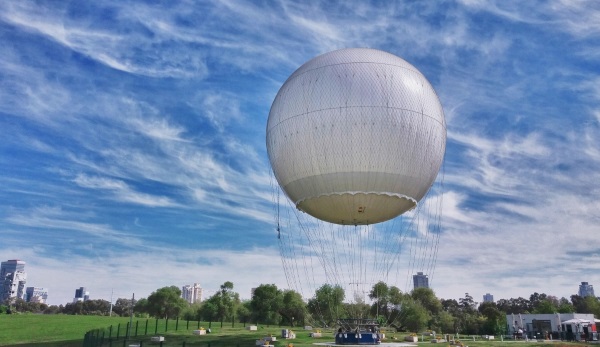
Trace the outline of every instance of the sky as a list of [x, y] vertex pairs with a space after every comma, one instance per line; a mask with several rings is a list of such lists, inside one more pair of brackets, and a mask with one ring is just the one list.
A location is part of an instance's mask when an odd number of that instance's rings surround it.
[[26, 262], [27, 286], [48, 287], [50, 305], [71, 302], [76, 288], [86, 286], [92, 299], [141, 298], [164, 286], [200, 283], [208, 297], [228, 280], [244, 300], [250, 298], [250, 289], [264, 283], [287, 289], [273, 217], [273, 181], [265, 145], [266, 122], [275, 94], [291, 73], [313, 57], [337, 49], [355, 47], [377, 48], [404, 58], [426, 75], [440, 98], [447, 121], [447, 142], [443, 173], [443, 206], [435, 272], [429, 275], [433, 290], [439, 298], [460, 299], [468, 292], [478, 303], [487, 292], [497, 300], [529, 296], [535, 292], [570, 298], [583, 280], [600, 287], [600, 3], [594, 0], [504, 1], [202, 1], [8, 1], [0, 2], [0, 246], [0, 260], [19, 259]]

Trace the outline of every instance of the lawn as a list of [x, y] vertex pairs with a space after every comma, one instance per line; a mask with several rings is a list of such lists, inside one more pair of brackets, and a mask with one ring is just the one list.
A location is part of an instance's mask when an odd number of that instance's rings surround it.
[[[254, 346], [257, 339], [271, 335], [278, 339], [270, 344], [279, 347], [286, 347], [291, 344], [295, 347], [313, 347], [316, 342], [334, 342], [333, 330], [322, 330], [323, 338], [311, 338], [309, 332], [302, 329], [294, 329], [297, 339], [285, 340], [280, 338], [282, 327], [258, 325], [258, 331], [248, 331], [243, 324], [237, 323], [232, 327], [230, 322], [222, 327], [217, 323], [211, 324], [211, 333], [199, 336], [192, 333], [200, 324], [207, 329], [208, 323], [191, 322], [170, 320], [171, 321], [148, 319], [134, 319], [129, 342], [123, 339], [130, 318], [93, 316], [17, 314], [14, 315], [0, 315], [0, 346], [65, 347], [82, 347], [85, 333], [94, 329], [99, 329], [96, 333], [98, 337], [90, 345], [100, 347], [99, 341], [103, 341], [102, 346], [128, 346], [134, 344], [145, 346], [160, 346], [150, 341], [151, 337], [158, 335], [166, 337], [162, 347], [174, 346], [201, 347], [231, 347]], [[586, 346], [582, 343], [568, 343], [559, 341], [529, 342], [499, 341], [484, 341], [480, 339], [474, 342], [472, 337], [463, 337], [461, 342], [470, 347], [516, 347], [557, 347]], [[387, 333], [387, 343], [394, 338], [401, 342], [405, 334], [401, 333]], [[430, 346], [448, 347], [448, 343], [433, 344], [428, 341], [417, 343], [421, 347]], [[115, 339], [118, 331], [119, 339]]]
[[[92, 329], [109, 326], [113, 324], [125, 324], [130, 320], [127, 318], [116, 317], [94, 316], [54, 315], [30, 314], [16, 314], [10, 315], [4, 314], [0, 314], [0, 346], [20, 345], [35, 346], [36, 343], [42, 343], [55, 342], [54, 346], [68, 346], [73, 342], [77, 343], [73, 346], [81, 346], [85, 333]], [[52, 344], [43, 344], [43, 346], [53, 346]]]

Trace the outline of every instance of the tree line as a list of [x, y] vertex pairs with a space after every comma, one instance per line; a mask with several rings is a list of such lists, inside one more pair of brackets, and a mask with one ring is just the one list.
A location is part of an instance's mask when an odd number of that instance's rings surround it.
[[314, 296], [306, 302], [297, 291], [279, 289], [275, 284], [263, 284], [256, 288], [250, 300], [240, 300], [239, 294], [235, 292], [233, 283], [227, 281], [212, 296], [201, 302], [190, 304], [181, 297], [181, 290], [175, 286], [164, 287], [156, 290], [147, 297], [138, 300], [119, 298], [111, 308], [110, 302], [101, 299], [70, 303], [60, 306], [26, 302], [18, 298], [11, 306], [0, 305], [0, 312], [14, 311], [52, 314], [107, 315], [130, 316], [170, 319], [178, 317], [182, 319], [215, 322], [241, 322], [245, 323], [294, 326], [307, 324], [323, 327], [335, 327], [336, 321], [341, 318], [376, 317], [382, 326], [399, 331], [416, 332], [430, 330], [442, 333], [479, 334], [496, 335], [506, 333], [506, 315], [515, 314], [590, 313], [600, 317], [600, 301], [597, 297], [572, 295], [570, 300], [545, 294], [534, 293], [527, 299], [521, 297], [478, 303], [467, 293], [460, 299], [439, 299], [430, 288], [420, 288], [404, 293], [394, 286], [381, 282], [374, 285], [368, 294], [369, 302], [356, 298], [350, 304], [346, 299], [346, 294], [340, 286], [325, 284], [316, 290]]

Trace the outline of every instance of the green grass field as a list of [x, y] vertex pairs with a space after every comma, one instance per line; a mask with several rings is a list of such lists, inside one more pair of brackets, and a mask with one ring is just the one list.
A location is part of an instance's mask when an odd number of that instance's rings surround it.
[[[69, 347], [82, 347], [85, 332], [95, 329], [100, 329], [100, 336], [104, 336], [104, 346], [127, 346], [140, 343], [144, 346], [160, 346], [150, 341], [151, 337], [155, 336], [154, 331], [158, 330], [158, 335], [166, 337], [162, 347], [174, 346], [184, 346], [205, 347], [230, 347], [255, 346], [256, 340], [269, 335], [275, 336], [278, 340], [270, 344], [279, 347], [286, 347], [291, 344], [295, 347], [312, 347], [315, 342], [333, 342], [333, 330], [323, 330], [323, 337], [317, 339], [309, 336], [309, 332], [301, 329], [293, 329], [298, 337], [292, 340], [280, 340], [282, 327], [259, 325], [258, 331], [247, 331], [242, 324], [236, 323], [233, 328], [229, 322], [221, 328], [219, 323], [212, 323], [210, 334], [198, 336], [192, 333], [199, 325], [208, 329], [208, 323], [167, 321], [150, 319], [146, 329], [146, 319], [134, 319], [131, 333], [132, 337], [128, 342], [123, 339], [129, 318], [92, 316], [17, 314], [18, 315], [0, 315], [0, 346]], [[590, 344], [580, 343], [569, 343], [558, 341], [529, 342], [501, 341], [473, 341], [473, 337], [462, 337], [465, 346], [475, 347], [551, 347], [585, 346]], [[400, 333], [387, 333], [387, 341], [401, 341], [406, 334]], [[429, 341], [419, 342], [419, 346], [429, 346], [448, 347], [448, 343], [433, 344]], [[114, 339], [119, 329], [119, 339]], [[110, 336], [107, 328], [112, 325]], [[136, 325], [138, 334], [134, 337]], [[143, 335], [147, 328], [148, 335]]]
[[[100, 328], [120, 323], [125, 324], [130, 320], [127, 318], [95, 316], [50, 315], [28, 314], [16, 314], [10, 315], [2, 314], [0, 317], [0, 346], [21, 345], [32, 346], [36, 346], [36, 343], [46, 343], [39, 346], [70, 346], [72, 341], [76, 343], [72, 346], [81, 346], [83, 339], [85, 333], [91, 329]], [[59, 343], [53, 345], [48, 343]]]

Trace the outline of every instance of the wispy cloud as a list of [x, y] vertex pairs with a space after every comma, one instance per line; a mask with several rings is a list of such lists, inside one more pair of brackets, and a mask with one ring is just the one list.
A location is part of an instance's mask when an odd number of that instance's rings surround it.
[[112, 194], [112, 198], [121, 202], [128, 202], [151, 207], [173, 207], [178, 205], [165, 196], [155, 196], [148, 194], [137, 192], [132, 189], [125, 182], [118, 180], [108, 178], [87, 176], [87, 175], [80, 174], [75, 177], [74, 182], [81, 187], [91, 189], [108, 191]]
[[[562, 297], [578, 280], [600, 281], [594, 273], [598, 251], [589, 240], [599, 223], [600, 179], [600, 91], [594, 57], [600, 56], [597, 46], [600, 10], [594, 1], [551, 1], [541, 4], [494, 1], [347, 3], [277, 1], [265, 3], [225, 1], [163, 4], [132, 1], [46, 5], [15, 1], [0, 3], [3, 57], [0, 63], [0, 179], [0, 227], [13, 246], [2, 245], [2, 255], [27, 260], [32, 284], [51, 287], [58, 303], [69, 301], [73, 286], [106, 293], [112, 285], [143, 296], [162, 285], [180, 285], [199, 280], [207, 288], [216, 287], [237, 272], [244, 275], [234, 281], [242, 293], [259, 283], [279, 282], [281, 275], [274, 236], [273, 184], [265, 151], [264, 132], [269, 108], [278, 88], [297, 67], [316, 55], [335, 49], [354, 46], [384, 49], [403, 57], [427, 75], [441, 98], [447, 116], [448, 138], [444, 178], [443, 215], [434, 281], [439, 296], [456, 298], [464, 294], [495, 291], [496, 297], [525, 296], [540, 290]], [[562, 264], [588, 258], [585, 277]], [[173, 277], [153, 278], [157, 268]], [[428, 223], [421, 224], [419, 232], [426, 236]], [[22, 239], [23, 232], [33, 235], [32, 242]], [[68, 261], [72, 272], [61, 274]], [[165, 259], [156, 265], [156, 254]], [[251, 262], [268, 268], [250, 267]]]

